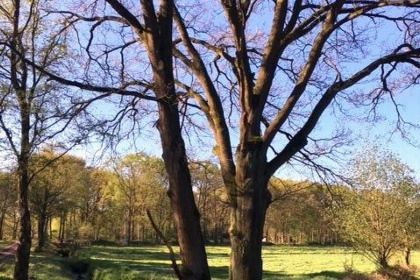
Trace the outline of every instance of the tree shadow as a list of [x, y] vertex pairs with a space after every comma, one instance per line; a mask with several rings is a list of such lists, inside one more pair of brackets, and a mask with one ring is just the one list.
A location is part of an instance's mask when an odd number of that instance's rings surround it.
[[315, 273], [307, 274], [308, 277], [313, 278], [320, 277], [324, 278], [328, 278], [341, 279], [348, 275], [349, 274], [345, 272], [329, 271], [323, 271]]
[[[228, 279], [229, 277], [229, 266], [210, 266], [210, 270], [212, 278], [213, 279]], [[280, 272], [264, 271], [263, 274], [263, 279], [283, 279], [289, 275]]]

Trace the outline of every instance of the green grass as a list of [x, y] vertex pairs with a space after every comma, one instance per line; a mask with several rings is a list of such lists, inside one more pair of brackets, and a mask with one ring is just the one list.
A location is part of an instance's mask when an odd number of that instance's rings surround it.
[[[88, 261], [90, 265], [90, 272], [94, 280], [139, 280], [148, 279], [165, 280], [174, 279], [166, 248], [162, 246], [123, 247], [115, 246], [93, 246], [84, 250], [79, 250], [74, 258], [64, 258], [43, 254], [33, 254], [31, 260], [30, 275], [39, 280], [67, 280], [74, 279], [70, 273], [71, 263], [80, 260]], [[348, 248], [340, 247], [315, 247], [293, 246], [269, 246], [263, 248], [264, 272], [264, 279], [290, 279], [295, 280], [318, 279], [340, 279], [346, 276], [345, 267], [350, 267], [360, 272], [372, 272], [375, 268], [374, 264]], [[218, 280], [228, 278], [229, 248], [222, 246], [207, 246], [209, 262], [213, 279]], [[11, 280], [13, 262], [0, 264], [0, 280]], [[413, 252], [413, 261], [420, 260], [420, 252]], [[403, 261], [397, 258], [392, 261], [396, 263]]]

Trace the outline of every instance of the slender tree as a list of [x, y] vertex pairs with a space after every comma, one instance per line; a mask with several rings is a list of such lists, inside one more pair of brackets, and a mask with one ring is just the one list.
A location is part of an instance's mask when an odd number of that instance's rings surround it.
[[[43, 68], [56, 67], [60, 60], [67, 53], [62, 34], [56, 30], [54, 25], [46, 24], [41, 8], [49, 5], [48, 1], [40, 1], [36, 0], [26, 1], [15, 0], [0, 2], [0, 129], [1, 133], [0, 142], [0, 147], [15, 158], [18, 186], [19, 241], [15, 260], [14, 279], [27, 280], [31, 245], [31, 223], [28, 200], [29, 185], [37, 172], [30, 173], [29, 166], [30, 160], [34, 152], [43, 144], [54, 141], [60, 145], [59, 136], [70, 127], [77, 113], [81, 111], [85, 104], [77, 102], [78, 98], [74, 95], [70, 98], [59, 83], [50, 80], [33, 66], [33, 62]], [[66, 150], [80, 141], [79, 134], [75, 133], [75, 137], [65, 136], [68, 145]]]

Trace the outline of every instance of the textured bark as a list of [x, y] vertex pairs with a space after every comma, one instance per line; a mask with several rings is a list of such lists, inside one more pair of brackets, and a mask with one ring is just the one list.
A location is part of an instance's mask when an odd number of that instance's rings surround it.
[[177, 105], [172, 105], [165, 102], [159, 103], [159, 129], [163, 150], [163, 157], [169, 180], [169, 189], [168, 193], [174, 213], [174, 219], [181, 252], [182, 269], [183, 279], [210, 279], [210, 275], [207, 263], [207, 258], [204, 246], [204, 241], [200, 226], [200, 219], [198, 210], [195, 204], [184, 144], [180, 131], [179, 115]]
[[230, 236], [232, 249], [230, 262], [229, 279], [233, 280], [246, 279], [262, 279], [262, 261], [261, 254], [263, 233], [263, 229], [268, 201], [267, 190], [268, 178], [265, 173], [264, 168], [264, 159], [259, 156], [258, 151], [253, 151], [247, 148], [237, 151], [236, 158], [237, 169], [236, 170], [236, 185], [231, 192], [231, 219]]

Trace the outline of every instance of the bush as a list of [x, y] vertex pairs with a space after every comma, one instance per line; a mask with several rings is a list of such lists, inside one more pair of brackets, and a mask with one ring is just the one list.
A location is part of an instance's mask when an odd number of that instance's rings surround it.
[[352, 273], [348, 276], [342, 280], [419, 280], [414, 275], [418, 272], [418, 268], [414, 266], [406, 267], [397, 265], [397, 266], [386, 268], [382, 268], [374, 273], [369, 275], [358, 273]]
[[388, 277], [388, 279], [397, 280], [413, 280], [418, 279], [414, 276], [418, 270], [415, 266], [409, 266], [411, 267], [397, 265], [392, 267], [387, 268], [383, 268], [378, 270], [378, 274]]

